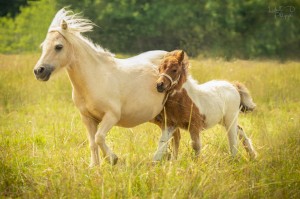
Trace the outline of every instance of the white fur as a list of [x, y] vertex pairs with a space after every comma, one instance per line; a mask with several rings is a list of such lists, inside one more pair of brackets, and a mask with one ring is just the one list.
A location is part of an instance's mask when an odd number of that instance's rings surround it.
[[[54, 65], [56, 70], [65, 66], [73, 87], [73, 100], [80, 111], [83, 121], [89, 132], [89, 137], [91, 152], [91, 166], [99, 164], [98, 145], [103, 153], [113, 164], [117, 162], [117, 157], [105, 143], [105, 138], [109, 130], [115, 125], [126, 127], [132, 127], [148, 121], [152, 119], [159, 114], [163, 107], [162, 103], [164, 95], [156, 91], [156, 80], [158, 77], [158, 71], [156, 67], [166, 53], [165, 51], [150, 51], [128, 59], [117, 59], [110, 53], [99, 46], [94, 44], [80, 34], [92, 30], [92, 22], [81, 18], [69, 11], [63, 9], [58, 12], [50, 26], [46, 39], [43, 43], [43, 53], [35, 68], [38, 68], [41, 64]], [[60, 43], [65, 45], [60, 54], [54, 51], [54, 43]], [[68, 26], [65, 30], [61, 24], [64, 19]], [[100, 128], [97, 129], [98, 123]]]
[[[245, 147], [250, 154], [251, 158], [255, 158], [256, 153], [251, 143], [251, 141], [246, 135], [242, 129], [238, 130], [238, 116], [240, 109], [241, 98], [239, 92], [236, 87], [232, 84], [226, 81], [219, 81], [215, 80], [202, 84], [198, 84], [192, 77], [188, 77], [187, 81], [183, 84], [183, 88], [186, 89], [187, 93], [194, 103], [199, 109], [201, 114], [205, 115], [205, 127], [206, 129], [210, 128], [219, 123], [223, 124], [228, 132], [228, 138], [232, 155], [235, 156], [237, 152], [237, 136], [239, 132], [241, 139], [243, 139]], [[253, 103], [250, 97], [251, 102]]]
[[187, 81], [182, 87], [186, 89], [189, 96], [199, 109], [201, 114], [205, 115], [205, 120], [206, 128], [209, 128], [217, 124], [227, 117], [237, 117], [239, 112], [240, 100], [240, 96], [236, 88], [230, 83], [226, 81], [221, 81], [215, 80], [207, 82], [203, 84], [197, 84], [197, 82], [190, 77], [189, 77]]

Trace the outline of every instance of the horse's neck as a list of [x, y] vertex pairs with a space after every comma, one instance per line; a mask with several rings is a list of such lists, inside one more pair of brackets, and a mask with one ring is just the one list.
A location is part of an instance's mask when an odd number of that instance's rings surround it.
[[[90, 93], [90, 89], [95, 87], [95, 82], [101, 82], [101, 78], [108, 74], [113, 73], [108, 71], [109, 70], [113, 71], [115, 67], [111, 57], [108, 57], [104, 54], [100, 54], [92, 49], [88, 46], [83, 47], [87, 49], [79, 50], [74, 52], [74, 60], [67, 69], [68, 74], [73, 87], [73, 90], [77, 93], [83, 94]], [[91, 50], [91, 53], [88, 52]]]

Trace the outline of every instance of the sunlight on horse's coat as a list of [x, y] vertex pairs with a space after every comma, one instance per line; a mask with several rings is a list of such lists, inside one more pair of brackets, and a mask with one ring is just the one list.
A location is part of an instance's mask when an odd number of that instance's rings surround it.
[[117, 157], [109, 147], [105, 144], [105, 138], [109, 130], [115, 125], [126, 127], [132, 127], [148, 121], [154, 118], [163, 108], [162, 102], [165, 95], [156, 91], [156, 86], [155, 82], [158, 77], [158, 71], [156, 67], [162, 58], [166, 53], [166, 51], [150, 51], [128, 59], [117, 59], [111, 53], [87, 39], [81, 33], [92, 31], [93, 26], [92, 22], [62, 8], [56, 15], [49, 28], [48, 33], [42, 47], [43, 52], [39, 60], [34, 69], [36, 78], [43, 81], [47, 81], [51, 76], [55, 72], [62, 68], [65, 68], [72, 84], [73, 90], [72, 98], [75, 104], [81, 113], [82, 119], [89, 132], [89, 138], [91, 150], [91, 166], [100, 164], [98, 149], [99, 145], [104, 155], [114, 165], [117, 161]]

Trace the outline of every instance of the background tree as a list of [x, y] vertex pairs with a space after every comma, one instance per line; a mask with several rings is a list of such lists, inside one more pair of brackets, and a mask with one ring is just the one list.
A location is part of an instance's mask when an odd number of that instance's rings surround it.
[[[300, 51], [300, 2], [296, 0], [284, 1], [267, 1], [251, 0], [247, 1], [229, 0], [202, 0], [198, 1], [190, 0], [183, 1], [179, 0], [166, 0], [162, 1], [156, 0], [87, 0], [80, 1], [68, 0], [42, 0], [36, 3], [31, 2], [26, 8], [21, 9], [21, 13], [14, 19], [8, 17], [0, 18], [1, 29], [7, 29], [0, 32], [0, 52], [14, 52], [27, 51], [35, 48], [28, 47], [30, 42], [35, 44], [37, 40], [44, 36], [48, 26], [56, 11], [64, 6], [71, 5], [71, 9], [82, 13], [98, 25], [93, 32], [88, 34], [92, 39], [114, 52], [129, 53], [137, 53], [153, 49], [171, 50], [181, 48], [187, 51], [189, 55], [194, 56], [201, 54], [208, 56], [231, 58], [235, 57], [245, 59], [263, 57], [286, 59], [287, 58], [298, 58]], [[43, 27], [36, 27], [36, 31], [30, 33], [26, 27], [32, 27], [41, 22]], [[40, 5], [45, 11], [41, 14], [40, 10], [35, 10]], [[7, 37], [8, 33], [13, 36]]]

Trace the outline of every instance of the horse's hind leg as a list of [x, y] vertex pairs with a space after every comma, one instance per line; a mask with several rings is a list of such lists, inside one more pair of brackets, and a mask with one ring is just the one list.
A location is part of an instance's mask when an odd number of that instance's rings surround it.
[[99, 157], [98, 146], [95, 141], [95, 135], [97, 131], [97, 127], [98, 123], [93, 119], [89, 117], [82, 115], [82, 120], [84, 124], [85, 124], [88, 131], [88, 136], [90, 145], [91, 155], [90, 167], [96, 166], [100, 164]]
[[238, 151], [237, 146], [238, 148], [237, 135], [237, 116], [239, 115], [232, 114], [232, 115], [225, 117], [225, 127], [227, 131], [228, 139], [230, 147], [231, 154], [234, 158], [235, 157]]
[[179, 147], [181, 137], [179, 128], [178, 128], [174, 131], [173, 136], [172, 144], [174, 146], [172, 147], [173, 149], [173, 158], [176, 159], [177, 159]]
[[248, 138], [242, 127], [238, 125], [237, 127], [239, 138], [242, 142], [246, 151], [249, 153], [251, 159], [255, 159], [257, 155], [257, 154], [252, 144], [251, 139]]

